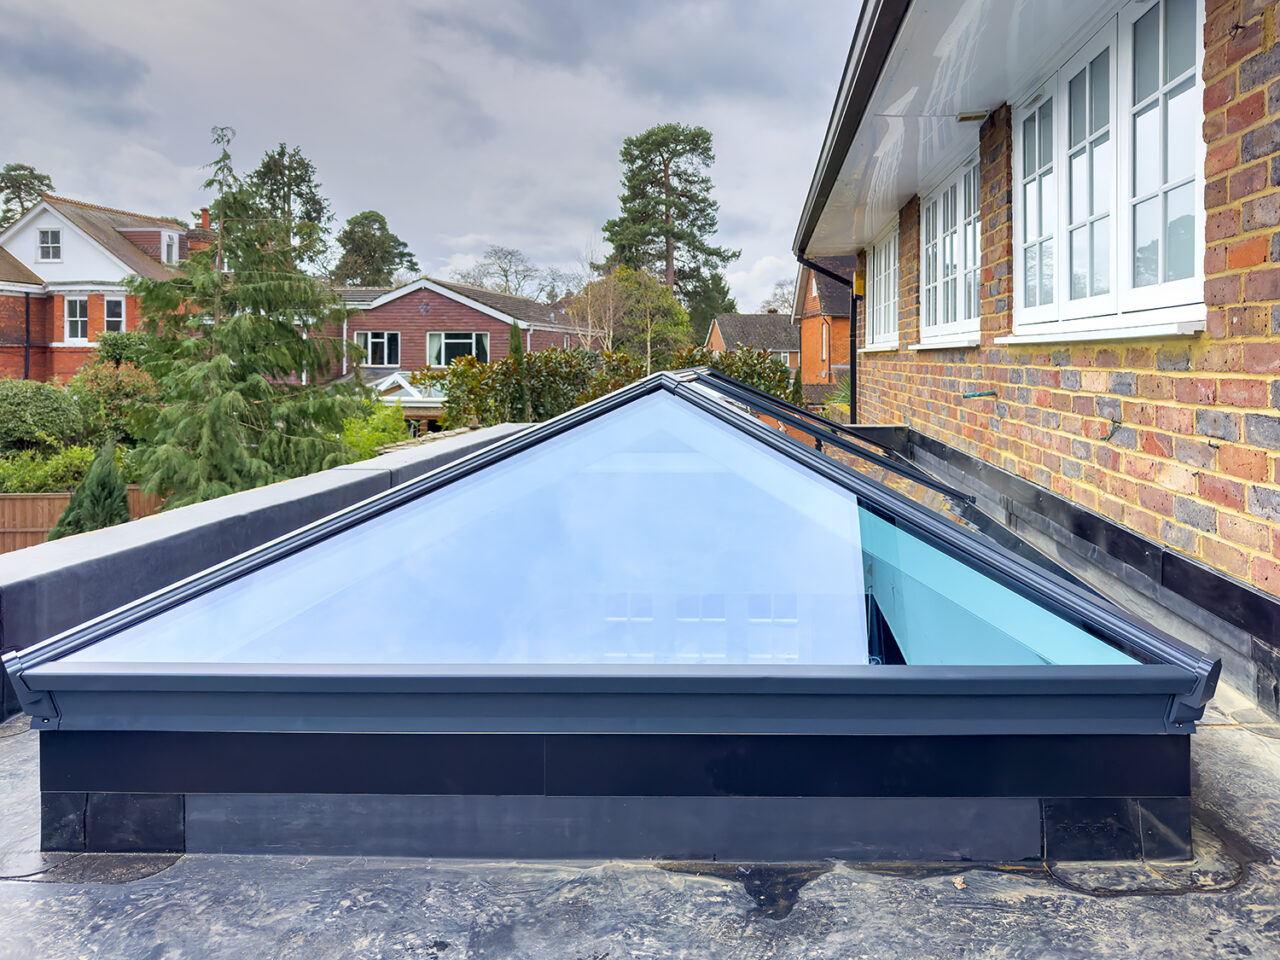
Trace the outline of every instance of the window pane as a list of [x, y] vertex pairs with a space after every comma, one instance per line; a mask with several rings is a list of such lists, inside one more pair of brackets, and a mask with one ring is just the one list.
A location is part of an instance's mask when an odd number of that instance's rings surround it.
[[1086, 150], [1082, 149], [1071, 156], [1069, 169], [1070, 213], [1071, 223], [1077, 223], [1088, 218], [1089, 214], [1090, 185], [1088, 173], [1088, 156]]
[[1070, 299], [1080, 299], [1088, 296], [1089, 243], [1089, 229], [1086, 225], [1071, 231], [1070, 240]]
[[385, 342], [382, 338], [375, 335], [371, 340], [371, 344], [369, 356], [369, 364], [376, 366], [381, 366], [386, 365], [385, 346]]
[[105, 317], [108, 319], [120, 319], [123, 315], [123, 301], [117, 300], [107, 300], [105, 303]]
[[1093, 189], [1091, 214], [1095, 215], [1109, 211], [1114, 162], [1113, 146], [1108, 136], [1104, 136], [1093, 144], [1092, 155], [1092, 185]]
[[1109, 50], [1103, 50], [1089, 65], [1090, 81], [1090, 133], [1096, 133], [1108, 124], [1110, 100], [1109, 85]]
[[1092, 294], [1097, 295], [1109, 292], [1110, 260], [1110, 228], [1109, 217], [1101, 217], [1091, 225], [1092, 235]]
[[439, 333], [430, 333], [428, 336], [428, 364], [431, 366], [443, 366], [443, 356], [442, 335]]
[[1154, 102], [1134, 117], [1134, 169], [1133, 196], [1138, 197], [1154, 191], [1160, 184], [1160, 131], [1158, 103]]
[[1052, 98], [1039, 107], [1038, 111], [1039, 155], [1040, 165], [1043, 166], [1051, 161], [1053, 154], [1053, 107]]
[[1038, 182], [1034, 179], [1024, 184], [1024, 238], [1029, 240], [1037, 238], [1041, 235], [1039, 211], [1039, 197]]
[[1024, 251], [1025, 262], [1024, 267], [1024, 289], [1026, 305], [1032, 307], [1037, 305], [1039, 288], [1038, 275], [1038, 246], [1030, 245]]
[[1168, 82], [1194, 66], [1196, 45], [1195, 8], [1194, 0], [1164, 0], [1166, 21], [1165, 50], [1165, 70], [1164, 81]]
[[1085, 138], [1087, 125], [1086, 120], [1087, 104], [1086, 81], [1086, 71], [1082, 69], [1077, 75], [1070, 80], [1068, 93], [1069, 105], [1069, 146], [1074, 147]]
[[1156, 91], [1160, 84], [1159, 41], [1159, 23], [1160, 7], [1153, 7], [1133, 25], [1133, 99], [1136, 104]]
[[1041, 242], [1039, 255], [1040, 263], [1040, 287], [1039, 302], [1044, 305], [1053, 302], [1053, 248], [1051, 239]]
[[1050, 236], [1055, 232], [1056, 210], [1056, 186], [1053, 172], [1049, 171], [1043, 174], [1040, 179], [1041, 213], [1041, 229], [1042, 235]]
[[1195, 168], [1195, 152], [1193, 146], [1200, 138], [1201, 111], [1199, 98], [1194, 87], [1194, 77], [1189, 77], [1167, 95], [1166, 110], [1166, 183], [1172, 183], [1192, 176]]
[[1169, 191], [1166, 196], [1167, 223], [1165, 233], [1166, 259], [1164, 280], [1169, 281], [1192, 277], [1194, 270], [1194, 237], [1193, 184], [1188, 183]]
[[481, 362], [488, 362], [489, 355], [488, 346], [488, 333], [478, 333], [475, 337], [475, 356]]
[[1136, 205], [1133, 212], [1133, 283], [1135, 287], [1155, 284], [1159, 282], [1158, 258], [1159, 254], [1159, 238], [1161, 230], [1161, 213], [1162, 197], [1156, 196]]
[[399, 332], [386, 333], [386, 341], [387, 361], [389, 365], [398, 366], [400, 362], [399, 347]]
[[1034, 113], [1025, 118], [1022, 125], [1023, 143], [1023, 174], [1027, 175], [1039, 168], [1036, 156], [1036, 145], [1037, 145]]

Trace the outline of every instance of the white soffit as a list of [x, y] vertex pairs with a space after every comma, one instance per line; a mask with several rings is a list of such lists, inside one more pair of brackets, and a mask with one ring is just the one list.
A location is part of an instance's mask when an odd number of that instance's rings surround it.
[[852, 253], [869, 243], [912, 195], [929, 188], [977, 148], [980, 122], [958, 122], [961, 113], [987, 112], [1023, 96], [1057, 70], [1117, 6], [1113, 0], [916, 0], [909, 8], [854, 140], [842, 163], [837, 181], [806, 250], [808, 256], [838, 256]]

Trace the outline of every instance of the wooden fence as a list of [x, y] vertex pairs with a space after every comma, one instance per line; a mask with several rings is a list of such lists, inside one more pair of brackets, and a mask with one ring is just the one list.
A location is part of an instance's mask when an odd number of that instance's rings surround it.
[[[45, 542], [49, 533], [65, 509], [70, 499], [70, 492], [29, 494], [0, 494], [0, 554]], [[135, 486], [129, 486], [128, 493], [131, 520], [157, 513], [163, 502], [159, 496], [143, 492]]]

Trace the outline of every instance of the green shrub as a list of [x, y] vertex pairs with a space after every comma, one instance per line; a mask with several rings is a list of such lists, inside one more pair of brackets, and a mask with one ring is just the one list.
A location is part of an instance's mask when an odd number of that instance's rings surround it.
[[106, 331], [99, 335], [97, 356], [98, 362], [117, 365], [128, 363], [141, 367], [148, 359], [153, 338], [146, 334], [138, 331]]
[[81, 369], [66, 385], [66, 391], [77, 402], [83, 418], [86, 439], [95, 443], [121, 439], [139, 439], [131, 426], [131, 416], [139, 405], [155, 401], [158, 397], [158, 389], [152, 377], [133, 362], [110, 363], [100, 359]]
[[794, 378], [789, 399], [792, 404], [796, 406], [804, 406], [804, 397], [803, 386], [801, 376], [801, 371], [798, 367], [795, 372]]
[[70, 446], [50, 454], [35, 450], [27, 450], [0, 456], [0, 493], [37, 493], [64, 492], [74, 489], [85, 477], [95, 457], [95, 449], [87, 446]]
[[342, 441], [352, 452], [352, 460], [363, 460], [375, 456], [381, 448], [407, 438], [409, 434], [404, 420], [403, 409], [399, 403], [390, 406], [376, 401], [369, 401], [362, 415], [348, 418], [343, 421]]
[[96, 455], [83, 481], [77, 486], [66, 508], [48, 536], [49, 541], [130, 521], [130, 516], [126, 484], [117, 465], [114, 440], [108, 440]]
[[50, 450], [79, 438], [83, 429], [83, 418], [75, 401], [62, 389], [52, 384], [27, 380], [0, 379], [0, 451], [25, 450]]
[[787, 399], [791, 392], [791, 375], [787, 366], [764, 349], [738, 345], [733, 349], [724, 351], [717, 355], [705, 347], [694, 347], [684, 350], [673, 359], [673, 368], [707, 366], [743, 383], [782, 399]]

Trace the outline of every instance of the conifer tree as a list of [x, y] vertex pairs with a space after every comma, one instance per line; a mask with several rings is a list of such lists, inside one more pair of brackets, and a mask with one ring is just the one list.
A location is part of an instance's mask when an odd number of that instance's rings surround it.
[[217, 244], [192, 254], [182, 276], [167, 280], [131, 279], [131, 292], [140, 297], [145, 330], [154, 337], [148, 365], [159, 387], [160, 402], [147, 412], [137, 464], [145, 490], [168, 495], [166, 506], [180, 506], [306, 474], [343, 462], [345, 452], [340, 437], [343, 421], [355, 408], [349, 389], [322, 386], [341, 355], [340, 328], [345, 311], [325, 284], [295, 269], [313, 253], [279, 218], [272, 217], [258, 193], [235, 173], [228, 149], [234, 130], [214, 128], [214, 143], [222, 147], [205, 187], [218, 192], [211, 208], [218, 231]]
[[55, 540], [67, 536], [99, 529], [130, 521], [130, 515], [126, 485], [116, 463], [114, 440], [108, 440], [95, 457], [85, 477], [73, 493], [65, 510], [48, 536], [48, 540]]
[[797, 406], [804, 406], [804, 400], [803, 387], [801, 377], [801, 371], [797, 367], [791, 388], [790, 397], [790, 402]]
[[527, 373], [522, 335], [516, 323], [510, 325], [510, 354], [513, 362], [515, 381], [512, 392], [511, 408], [519, 415], [523, 413], [523, 422], [532, 422], [533, 418], [527, 381]]

